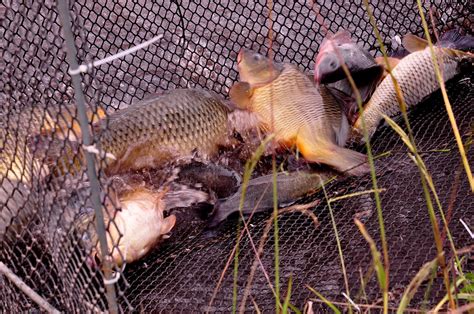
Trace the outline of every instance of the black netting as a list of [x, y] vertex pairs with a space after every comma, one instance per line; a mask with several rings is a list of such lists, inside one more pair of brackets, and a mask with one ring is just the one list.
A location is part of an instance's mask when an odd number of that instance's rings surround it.
[[[56, 1], [11, 1], [0, 5], [2, 48], [0, 99], [1, 232], [7, 235], [0, 248], [0, 259], [29, 286], [59, 310], [79, 312], [107, 308], [106, 292], [101, 273], [91, 269], [87, 251], [82, 250], [81, 237], [70, 233], [72, 221], [79, 219], [80, 208], [91, 208], [90, 192], [85, 171], [55, 178], [44, 174], [45, 164], [59, 163], [60, 156], [78, 151], [78, 147], [65, 143], [54, 146], [56, 161], [43, 156], [62, 137], [59, 131], [52, 132], [51, 138], [38, 142], [29, 138], [40, 126], [67, 125], [71, 119], [76, 126], [69, 131], [78, 135], [77, 116]], [[328, 29], [334, 32], [344, 27], [375, 56], [380, 50], [362, 2], [324, 1], [312, 5], [290, 1], [273, 3], [271, 19], [267, 1], [164, 1], [157, 3], [146, 1], [116, 2], [103, 1], [76, 1], [69, 4], [80, 64], [104, 58], [163, 33], [163, 39], [142, 50], [94, 69], [82, 78], [88, 110], [99, 114], [102, 109], [109, 114], [153, 93], [178, 87], [204, 87], [227, 97], [229, 88], [237, 79], [236, 63], [238, 51], [244, 46], [265, 53], [271, 46], [276, 60], [294, 63], [306, 71], [312, 71], [319, 46]], [[127, 266], [115, 286], [119, 308], [123, 311], [134, 309], [146, 312], [230, 311], [232, 307], [233, 265], [227, 270], [211, 307], [207, 307], [237, 238], [235, 218], [212, 232], [207, 231], [201, 214], [190, 209], [177, 211], [178, 221], [171, 238], [139, 262]], [[389, 127], [383, 127], [371, 142], [375, 155], [381, 155], [376, 162], [379, 188], [385, 189], [381, 194], [390, 258], [390, 305], [397, 306], [405, 288], [422, 265], [437, 255], [419, 174], [402, 141]], [[300, 309], [313, 295], [304, 285], [311, 286], [330, 300], [347, 302], [342, 295], [345, 289], [334, 232], [324, 194], [320, 192], [309, 200], [322, 200], [313, 210], [319, 221], [318, 228], [308, 216], [298, 213], [283, 214], [280, 218], [280, 272], [281, 292], [286, 291], [289, 277], [293, 278], [291, 302]], [[415, 139], [435, 184], [457, 249], [473, 243], [459, 219], [473, 228], [474, 201], [439, 91], [409, 114]], [[361, 219], [380, 248], [379, 230], [373, 193], [332, 203], [346, 265], [352, 299], [359, 304], [380, 304], [381, 295], [375, 276], [370, 276], [363, 295], [361, 291], [361, 274], [365, 277], [372, 264], [369, 247], [352, 221], [355, 216]], [[416, 1], [374, 1], [370, 4], [388, 50], [396, 49], [393, 38], [410, 32], [419, 35], [423, 33]], [[449, 81], [448, 92], [463, 142], [469, 142], [473, 123], [473, 74]], [[472, 2], [460, 1], [424, 1], [424, 9], [432, 9], [437, 32], [458, 25], [472, 35], [474, 14]], [[4, 277], [0, 277], [0, 292], [5, 312], [29, 311], [39, 308]], [[248, 310], [255, 309], [252, 298], [261, 310], [272, 311], [275, 306], [274, 298], [261, 269], [257, 269], [247, 304]], [[243, 237], [240, 248], [237, 288], [240, 303], [255, 256], [249, 237]], [[445, 294], [442, 276], [434, 278], [426, 301], [424, 295], [429, 282], [424, 282], [409, 307], [432, 308]], [[371, 177], [336, 182], [327, 187], [328, 198], [372, 189]], [[272, 228], [264, 249], [262, 262], [273, 284], [274, 237]], [[260, 214], [253, 218], [251, 226], [253, 242], [257, 247], [270, 214]], [[469, 160], [473, 155], [472, 145], [466, 147]], [[472, 262], [464, 265], [466, 271], [473, 271]], [[323, 305], [315, 303], [315, 311], [325, 309]], [[444, 236], [445, 252], [450, 252], [447, 240]], [[269, 24], [273, 38], [269, 40]], [[400, 117], [395, 120], [404, 126]]]

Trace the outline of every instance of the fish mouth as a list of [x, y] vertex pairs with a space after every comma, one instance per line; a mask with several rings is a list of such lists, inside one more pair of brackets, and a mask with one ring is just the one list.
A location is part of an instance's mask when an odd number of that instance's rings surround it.
[[321, 80], [321, 76], [318, 69], [316, 68], [314, 72], [314, 81], [319, 85]]
[[314, 75], [314, 79], [315, 83], [319, 85], [321, 82], [321, 75], [319, 70], [316, 66], [315, 68]]
[[315, 61], [315, 65], [314, 67], [315, 69], [314, 74], [314, 78], [315, 82], [319, 85], [321, 82], [321, 74], [319, 68], [321, 61], [326, 55], [326, 52], [324, 52], [318, 54]]

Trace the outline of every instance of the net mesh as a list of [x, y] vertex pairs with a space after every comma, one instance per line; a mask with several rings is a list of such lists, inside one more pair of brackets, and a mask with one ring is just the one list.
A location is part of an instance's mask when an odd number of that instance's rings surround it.
[[[157, 44], [94, 69], [83, 76], [83, 88], [89, 109], [97, 114], [101, 109], [111, 113], [157, 91], [183, 87], [204, 87], [227, 97], [229, 88], [237, 79], [236, 63], [238, 51], [244, 46], [265, 53], [271, 46], [275, 59], [296, 64], [303, 70], [311, 71], [320, 44], [328, 29], [334, 32], [344, 27], [375, 56], [381, 54], [362, 2], [320, 1], [312, 5], [293, 2], [273, 3], [271, 17], [267, 1], [201, 1], [197, 2], [163, 1], [159, 4], [148, 1], [116, 2], [102, 1], [73, 1], [70, 6], [79, 64], [103, 58], [143, 42], [159, 34], [165, 35]], [[19, 2], [11, 0], [0, 5], [2, 48], [1, 93], [1, 170], [2, 231], [9, 235], [1, 245], [0, 258], [15, 274], [56, 308], [69, 311], [102, 310], [108, 308], [102, 274], [88, 267], [88, 253], [80, 249], [78, 239], [67, 235], [78, 209], [90, 206], [90, 192], [84, 171], [72, 179], [66, 176], [55, 181], [42, 174], [47, 160], [31, 161], [41, 145], [29, 145], [28, 135], [41, 125], [66, 123], [71, 116], [77, 124], [72, 87], [56, 3], [52, 1]], [[214, 290], [237, 239], [235, 220], [229, 220], [214, 232], [204, 231], [205, 221], [190, 211], [178, 213], [178, 227], [170, 239], [139, 262], [127, 266], [115, 286], [120, 310], [161, 311], [228, 311], [232, 309], [233, 282], [232, 265], [224, 274], [222, 284], [209, 307]], [[419, 174], [402, 141], [390, 128], [384, 127], [375, 135], [373, 146], [379, 183], [390, 257], [390, 306], [397, 306], [405, 288], [423, 264], [436, 257], [436, 250]], [[280, 279], [282, 292], [286, 291], [289, 278], [293, 280], [291, 302], [301, 309], [313, 295], [305, 286], [310, 286], [332, 301], [347, 302], [341, 294], [346, 291], [330, 215], [324, 195], [321, 191], [310, 199], [321, 201], [311, 210], [318, 218], [317, 226], [308, 216], [300, 213], [283, 213], [279, 219]], [[474, 203], [440, 93], [436, 92], [409, 115], [416, 142], [436, 186], [456, 247], [461, 248], [472, 243], [460, 220], [473, 227]], [[379, 304], [382, 296], [373, 272], [369, 247], [353, 222], [354, 217], [361, 219], [380, 249], [378, 222], [373, 193], [333, 202], [332, 207], [345, 261], [351, 297], [358, 304]], [[409, 33], [422, 34], [416, 1], [372, 1], [370, 5], [389, 51], [397, 48], [392, 38]], [[473, 74], [448, 82], [448, 92], [463, 141], [467, 143], [472, 135], [473, 99]], [[459, 25], [472, 34], [473, 4], [468, 1], [424, 1], [425, 13], [431, 7], [437, 31]], [[240, 303], [255, 259], [253, 245], [258, 246], [270, 214], [261, 214], [254, 217], [250, 226], [252, 238], [243, 237], [240, 246], [237, 292]], [[272, 311], [276, 305], [265, 275], [257, 266], [246, 308]], [[31, 310], [38, 307], [4, 277], [0, 277], [4, 312]], [[445, 295], [442, 276], [436, 276], [432, 283], [424, 282], [410, 304], [414, 308], [430, 308]], [[338, 181], [327, 187], [328, 198], [372, 189], [371, 179], [367, 178]], [[261, 259], [270, 282], [274, 283], [274, 237], [270, 228]], [[64, 145], [58, 149], [58, 157], [71, 148]], [[473, 147], [467, 146], [467, 156], [472, 159]], [[362, 289], [360, 276], [369, 278]], [[471, 263], [464, 265], [467, 271], [473, 271]], [[52, 145], [49, 141], [42, 144], [46, 150]], [[60, 135], [54, 131], [51, 141]], [[444, 235], [444, 247], [450, 252]], [[268, 40], [270, 26], [273, 40]], [[77, 128], [70, 131], [79, 137]], [[395, 120], [403, 126], [402, 118]], [[317, 303], [313, 307], [325, 308]]]

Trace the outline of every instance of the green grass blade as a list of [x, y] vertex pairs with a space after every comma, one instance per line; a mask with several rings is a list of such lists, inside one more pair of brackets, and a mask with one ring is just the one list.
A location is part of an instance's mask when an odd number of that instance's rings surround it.
[[397, 310], [397, 314], [405, 313], [406, 309], [422, 282], [426, 280], [427, 277], [431, 274], [432, 270], [436, 267], [438, 263], [438, 259], [437, 258], [425, 264], [422, 267], [412, 280], [405, 290]]
[[291, 296], [292, 284], [292, 278], [291, 276], [289, 277], [287, 293], [285, 297], [285, 299], [283, 305], [282, 312], [283, 314], [287, 314]]
[[313, 293], [329, 307], [333, 310], [335, 314], [341, 314], [341, 312], [332, 302], [327, 299], [321, 294], [314, 289], [307, 285], [305, 286]]
[[[320, 179], [320, 183], [322, 187], [326, 201], [327, 201], [328, 207], [330, 214], [332, 225], [336, 238], [337, 247], [340, 260], [341, 266], [343, 273], [344, 282], [347, 296], [350, 297], [350, 292], [349, 285], [346, 268], [345, 265], [344, 258], [338, 232], [332, 209], [331, 203], [328, 197], [327, 192], [325, 188], [324, 182]], [[352, 307], [353, 306], [349, 305], [349, 312], [352, 313]]]
[[[354, 221], [363, 236], [368, 243], [370, 248], [373, 259], [373, 263], [377, 278], [381, 289], [385, 288], [387, 278], [386, 278], [384, 269], [383, 265], [381, 261], [381, 255], [376, 246], [375, 242], [368, 233], [363, 223], [358, 220], [359, 219], [354, 219]], [[384, 305], [384, 310], [387, 309]]]

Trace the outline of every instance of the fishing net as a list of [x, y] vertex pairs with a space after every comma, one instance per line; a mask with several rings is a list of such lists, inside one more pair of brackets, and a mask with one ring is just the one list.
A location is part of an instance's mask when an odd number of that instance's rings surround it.
[[[229, 88], [237, 79], [236, 63], [238, 51], [244, 46], [265, 53], [271, 47], [275, 59], [295, 64], [311, 73], [319, 46], [328, 29], [333, 32], [345, 28], [374, 55], [381, 54], [363, 2], [324, 1], [310, 5], [296, 2], [272, 3], [271, 16], [267, 1], [163, 1], [159, 5], [149, 1], [116, 2], [102, 1], [73, 1], [69, 5], [79, 64], [101, 59], [162, 34], [162, 39], [144, 49], [96, 68], [83, 75], [83, 91], [90, 111], [111, 113], [152, 93], [179, 87], [204, 87], [227, 97]], [[57, 6], [54, 1], [12, 1], [0, 4], [2, 47], [1, 96], [1, 231], [8, 235], [1, 244], [0, 259], [12, 272], [55, 308], [70, 312], [104, 310], [108, 308], [103, 274], [89, 268], [88, 253], [80, 249], [80, 236], [70, 238], [71, 210], [89, 206], [91, 195], [85, 171], [53, 180], [44, 173], [45, 158], [31, 162], [31, 155], [49, 149], [58, 132], [53, 132], [51, 142], [31, 142], [29, 138], [38, 128], [78, 120]], [[249, 225], [250, 236], [242, 236], [239, 247], [238, 272], [235, 278], [233, 261], [225, 268], [240, 234], [235, 219], [230, 219], [216, 230], [205, 230], [206, 220], [192, 211], [181, 210], [170, 239], [137, 263], [127, 265], [114, 285], [116, 302], [120, 311], [138, 310], [146, 312], [231, 311], [235, 289], [238, 307], [246, 294], [245, 310], [275, 311], [275, 298], [269, 285], [275, 282], [274, 254], [276, 241], [273, 227], [267, 228], [270, 213], [255, 215]], [[349, 198], [334, 199], [341, 196], [373, 189], [371, 177], [364, 178], [339, 180], [326, 186], [327, 198], [322, 190], [299, 204], [317, 201], [308, 213], [299, 211], [282, 213], [278, 220], [279, 275], [280, 291], [284, 296], [292, 279], [290, 303], [301, 309], [312, 299], [314, 311], [327, 310], [308, 286], [335, 302], [349, 303], [343, 294], [347, 292], [336, 239], [335, 225], [342, 250], [351, 300], [360, 305], [381, 306], [382, 294], [374, 272], [370, 247], [354, 223], [354, 218], [360, 219], [380, 251], [382, 245], [374, 193], [361, 193]], [[436, 257], [436, 246], [419, 172], [400, 136], [386, 126], [376, 133], [372, 143], [390, 261], [389, 306], [397, 307], [407, 286], [423, 265]], [[433, 181], [456, 249], [473, 244], [461, 220], [468, 226], [474, 226], [474, 203], [455, 139], [439, 90], [409, 114], [415, 141]], [[416, 1], [373, 1], [369, 2], [389, 52], [397, 48], [397, 37], [409, 33], [423, 34]], [[472, 159], [473, 88], [474, 78], [472, 74], [455, 78], [446, 85], [467, 156]], [[438, 32], [456, 25], [472, 34], [473, 4], [468, 1], [424, 1], [424, 11]], [[438, 272], [423, 282], [410, 303], [409, 308], [430, 309], [446, 295], [442, 274]], [[39, 307], [12, 283], [11, 279], [1, 275], [2, 312], [30, 311]], [[449, 267], [453, 267], [453, 255], [446, 232], [442, 230], [441, 237]], [[468, 254], [461, 262], [465, 272], [474, 271]], [[62, 145], [57, 151], [58, 156], [78, 149]], [[255, 257], [263, 235], [265, 240], [259, 264]], [[437, 205], [431, 192], [438, 224], [443, 228]], [[402, 117], [394, 119], [406, 130]], [[328, 205], [329, 198], [334, 220], [334, 227]], [[69, 131], [79, 137], [77, 127]], [[364, 146], [354, 146], [362, 152]]]

